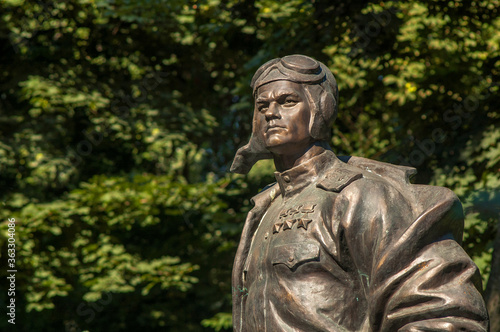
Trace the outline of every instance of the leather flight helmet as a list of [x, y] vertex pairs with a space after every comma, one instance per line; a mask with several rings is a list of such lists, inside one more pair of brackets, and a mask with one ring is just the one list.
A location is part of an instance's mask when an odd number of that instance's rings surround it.
[[[305, 89], [311, 109], [311, 118], [309, 131], [312, 138], [318, 141], [329, 141], [331, 137], [331, 126], [336, 117], [338, 109], [337, 105], [338, 95], [338, 88], [335, 78], [326, 65], [312, 58], [302, 55], [291, 55], [281, 58], [277, 58], [269, 61], [264, 64], [257, 70], [252, 79], [251, 83], [254, 99], [258, 91], [258, 88], [263, 85], [274, 81], [285, 80], [297, 83], [302, 84]], [[238, 150], [233, 161], [230, 171], [234, 173], [247, 174], [257, 161], [263, 159], [271, 159], [272, 155], [265, 147], [264, 143], [255, 132], [256, 128], [255, 123], [255, 116], [258, 109], [254, 108], [253, 132], [249, 142]]]

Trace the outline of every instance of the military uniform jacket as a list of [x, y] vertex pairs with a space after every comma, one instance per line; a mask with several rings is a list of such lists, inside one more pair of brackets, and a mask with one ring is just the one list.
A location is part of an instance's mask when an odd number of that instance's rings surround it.
[[233, 267], [233, 325], [235, 331], [388, 331], [488, 331], [488, 316], [480, 293], [481, 283], [477, 268], [460, 246], [463, 229], [463, 214], [461, 204], [453, 193], [446, 188], [409, 184], [408, 177], [414, 169], [353, 157], [342, 162], [331, 151], [326, 151], [302, 164], [282, 173], [276, 173], [277, 183], [268, 187], [252, 199], [255, 205], [247, 217]]

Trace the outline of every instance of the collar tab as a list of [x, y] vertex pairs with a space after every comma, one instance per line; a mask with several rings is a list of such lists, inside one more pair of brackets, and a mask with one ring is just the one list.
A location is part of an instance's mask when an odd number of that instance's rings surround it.
[[289, 198], [296, 194], [316, 180], [325, 169], [337, 163], [340, 163], [333, 152], [329, 150], [325, 150], [325, 151], [290, 169], [282, 172], [275, 172], [275, 177], [279, 186], [281, 194], [284, 198]]

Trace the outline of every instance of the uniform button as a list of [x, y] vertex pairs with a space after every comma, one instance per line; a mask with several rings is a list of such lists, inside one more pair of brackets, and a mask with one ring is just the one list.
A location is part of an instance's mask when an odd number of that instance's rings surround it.
[[294, 259], [294, 257], [290, 256], [288, 259], [289, 262], [292, 262]]
[[294, 188], [290, 185], [286, 187], [286, 191], [290, 191]]
[[284, 181], [286, 182], [290, 182], [290, 177], [287, 175], [286, 174], [283, 178]]

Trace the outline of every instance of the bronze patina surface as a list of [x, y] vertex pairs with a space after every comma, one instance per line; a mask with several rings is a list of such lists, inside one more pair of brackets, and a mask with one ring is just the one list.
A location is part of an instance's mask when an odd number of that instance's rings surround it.
[[252, 81], [255, 103], [252, 136], [249, 143], [238, 150], [232, 166], [232, 172], [247, 173], [258, 159], [273, 158], [276, 166], [276, 183], [270, 185], [252, 199], [255, 205], [247, 217], [233, 267], [233, 322], [235, 331], [462, 331], [488, 331], [488, 316], [480, 293], [481, 281], [477, 268], [461, 247], [463, 228], [462, 206], [454, 193], [446, 188], [411, 184], [408, 179], [416, 170], [358, 157], [337, 157], [329, 146], [331, 127], [337, 112], [338, 91], [334, 76], [324, 64], [301, 54], [267, 61], [256, 73]]

